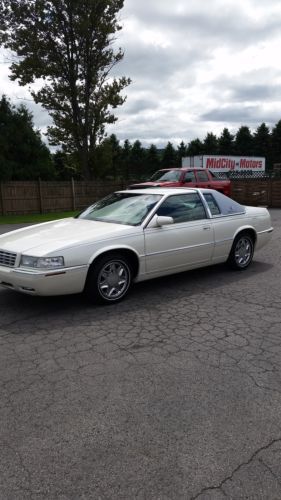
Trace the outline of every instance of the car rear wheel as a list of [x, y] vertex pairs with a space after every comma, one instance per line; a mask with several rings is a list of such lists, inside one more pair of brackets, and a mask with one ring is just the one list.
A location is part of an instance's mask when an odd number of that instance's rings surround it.
[[254, 243], [253, 238], [248, 232], [244, 232], [239, 234], [235, 239], [228, 259], [228, 264], [234, 269], [239, 270], [243, 270], [247, 268], [252, 261], [254, 252]]
[[130, 265], [126, 258], [117, 253], [112, 253], [100, 258], [91, 265], [88, 276], [85, 289], [86, 294], [89, 299], [94, 302], [100, 302], [110, 304], [115, 303], [123, 299], [128, 292], [132, 279], [132, 273]]

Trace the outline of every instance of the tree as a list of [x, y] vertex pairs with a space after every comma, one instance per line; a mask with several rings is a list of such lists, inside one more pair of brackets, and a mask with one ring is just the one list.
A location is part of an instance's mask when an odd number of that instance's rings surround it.
[[146, 152], [145, 167], [145, 174], [149, 177], [156, 171], [158, 170], [160, 166], [160, 162], [159, 155], [157, 148], [153, 143]]
[[122, 177], [128, 180], [130, 176], [130, 160], [132, 147], [128, 139], [125, 139], [123, 147], [121, 151], [121, 167]]
[[164, 150], [162, 158], [161, 163], [162, 168], [169, 168], [176, 167], [177, 163], [177, 157], [176, 152], [171, 142], [168, 142], [166, 147]]
[[249, 156], [253, 155], [253, 137], [250, 130], [248, 126], [241, 126], [237, 132], [235, 139], [235, 153], [238, 155], [242, 155]]
[[193, 140], [188, 144], [187, 151], [187, 156], [191, 156], [202, 155], [203, 153], [203, 145], [200, 139], [197, 139], [199, 138]]
[[177, 167], [181, 168], [182, 166], [182, 158], [186, 156], [186, 146], [184, 142], [182, 140], [177, 149]]
[[21, 105], [17, 108], [10, 103], [4, 95], [0, 102], [0, 180], [20, 180], [35, 179], [39, 177], [43, 179], [50, 179], [54, 176], [54, 171], [50, 153], [47, 147], [42, 141], [39, 132], [34, 130], [33, 125], [32, 116], [25, 106]]
[[54, 179], [61, 181], [70, 180], [73, 178], [78, 180], [82, 178], [81, 177], [78, 172], [77, 159], [75, 154], [68, 154], [61, 150], [57, 150], [52, 156], [53, 164], [55, 172], [54, 173]]
[[227, 155], [233, 155], [234, 151], [234, 135], [231, 134], [227, 128], [224, 128], [219, 138], [218, 139], [218, 154]]
[[113, 110], [124, 103], [125, 97], [119, 93], [131, 82], [129, 78], [110, 78], [111, 69], [124, 57], [122, 49], [114, 51], [112, 43], [116, 34], [121, 28], [117, 16], [125, 0], [6, 0], [2, 9], [0, 27], [0, 41], [4, 47], [10, 49], [20, 57], [11, 66], [11, 80], [18, 80], [21, 86], [44, 81], [40, 90], [30, 90], [34, 100], [48, 110], [54, 124], [47, 129], [51, 145], [63, 145], [66, 152], [77, 152], [82, 175], [87, 180], [94, 171], [94, 167], [89, 164], [95, 160], [95, 149], [104, 137], [106, 125], [116, 121]]
[[254, 141], [253, 147], [255, 156], [261, 156], [266, 158], [266, 165], [269, 169], [272, 163], [271, 144], [271, 140], [270, 131], [266, 124], [262, 123], [256, 130], [253, 137]]
[[135, 179], [139, 179], [141, 177], [143, 173], [145, 160], [145, 153], [140, 141], [136, 140], [133, 145], [130, 152], [130, 177]]
[[216, 155], [218, 148], [218, 144], [217, 137], [212, 133], [207, 133], [203, 143], [204, 154]]
[[272, 159], [273, 163], [281, 163], [281, 119], [274, 127], [272, 130], [271, 138], [272, 144]]

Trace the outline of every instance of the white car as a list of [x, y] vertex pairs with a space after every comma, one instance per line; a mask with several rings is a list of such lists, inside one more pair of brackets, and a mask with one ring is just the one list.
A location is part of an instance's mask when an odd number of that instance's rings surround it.
[[243, 206], [220, 193], [209, 189], [161, 188], [146, 189], [116, 192], [97, 202], [76, 217], [39, 224], [10, 232], [0, 236], [0, 285], [9, 289], [36, 295], [51, 295], [72, 294], [85, 291], [92, 300], [113, 303], [122, 299], [127, 293], [132, 282], [136, 282], [227, 261], [234, 268], [241, 270], [246, 269], [252, 261], [254, 249], [259, 249], [269, 241], [272, 231], [270, 215], [267, 209]]

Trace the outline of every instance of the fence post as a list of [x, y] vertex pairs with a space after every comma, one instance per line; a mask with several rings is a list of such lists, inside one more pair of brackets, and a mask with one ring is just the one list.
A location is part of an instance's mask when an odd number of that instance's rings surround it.
[[4, 198], [4, 191], [3, 184], [1, 181], [0, 186], [0, 195], [2, 210], [2, 215], [5, 215]]
[[43, 206], [42, 191], [41, 180], [42, 179], [38, 178], [38, 186], [39, 200], [39, 204], [40, 212], [42, 215], [43, 211]]
[[71, 181], [72, 198], [72, 206], [74, 212], [76, 209], [76, 205], [75, 188], [75, 182], [73, 177], [72, 176]]

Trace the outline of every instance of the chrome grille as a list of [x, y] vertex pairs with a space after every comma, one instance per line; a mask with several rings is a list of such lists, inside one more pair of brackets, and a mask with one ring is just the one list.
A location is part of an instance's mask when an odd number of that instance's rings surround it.
[[0, 265], [10, 267], [14, 267], [17, 255], [16, 253], [8, 252], [1, 250], [0, 251]]

